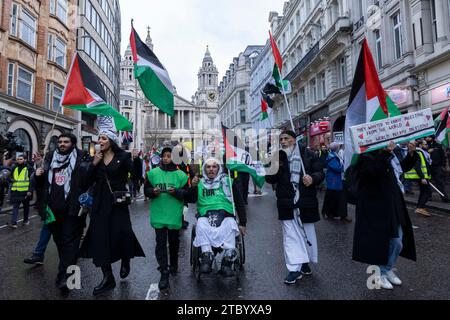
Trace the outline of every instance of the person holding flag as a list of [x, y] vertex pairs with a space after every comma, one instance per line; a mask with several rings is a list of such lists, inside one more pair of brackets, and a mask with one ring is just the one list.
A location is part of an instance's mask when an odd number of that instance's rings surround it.
[[[209, 273], [212, 271], [213, 254], [213, 248], [221, 248], [225, 250], [220, 271], [225, 277], [233, 276], [232, 266], [237, 255], [236, 246], [236, 237], [240, 234], [245, 234], [247, 221], [244, 201], [232, 178], [223, 172], [223, 168], [218, 160], [214, 158], [208, 158], [203, 165], [203, 175], [201, 179], [197, 176], [194, 177], [186, 199], [191, 203], [197, 203], [198, 220], [196, 227], [196, 236], [193, 242], [194, 247], [201, 248], [200, 269], [200, 273]], [[238, 223], [235, 218], [239, 219]]]
[[396, 144], [390, 143], [386, 148], [362, 154], [358, 157], [355, 155], [350, 132], [350, 127], [402, 114], [384, 90], [379, 79], [376, 67], [366, 39], [364, 39], [355, 72], [345, 122], [345, 157], [344, 164], [347, 175], [346, 185], [356, 204], [352, 260], [379, 266], [380, 274], [376, 280], [376, 285], [386, 289], [393, 289], [393, 285], [401, 285], [401, 281], [393, 271], [393, 267], [400, 255], [411, 260], [416, 260], [416, 253], [412, 225], [404, 199], [404, 187], [400, 178], [403, 173], [411, 170], [418, 158], [415, 144], [408, 144], [408, 152], [404, 158], [400, 160], [393, 152]]
[[[303, 146], [300, 149], [293, 131], [284, 131], [280, 136], [280, 143], [282, 148], [279, 152], [279, 170], [273, 175], [265, 175], [266, 182], [270, 184], [276, 184], [276, 191], [278, 214], [282, 225], [284, 253], [287, 268], [289, 272], [284, 281], [288, 285], [293, 284], [304, 275], [312, 274], [309, 262], [318, 263], [318, 248], [314, 224], [320, 220], [317, 196], [317, 187], [324, 179], [323, 167], [316, 154]], [[305, 173], [300, 163], [302, 160], [304, 163]]]
[[41, 217], [45, 217], [46, 223], [52, 235], [58, 251], [59, 260], [58, 273], [56, 279], [56, 285], [62, 292], [67, 292], [67, 268], [72, 265], [76, 265], [80, 243], [85, 223], [86, 215], [79, 216], [80, 207], [79, 196], [88, 190], [89, 185], [87, 181], [88, 171], [91, 159], [87, 153], [77, 149], [77, 138], [72, 134], [66, 133], [59, 136], [56, 150], [46, 154], [43, 160], [39, 154], [35, 154], [35, 163], [37, 167], [34, 180], [38, 200], [36, 206]]

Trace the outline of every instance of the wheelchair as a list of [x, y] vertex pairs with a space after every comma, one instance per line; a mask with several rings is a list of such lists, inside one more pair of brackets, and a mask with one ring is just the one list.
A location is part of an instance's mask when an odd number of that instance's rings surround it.
[[[193, 243], [196, 235], [196, 224], [193, 224], [191, 233], [190, 260], [190, 264], [194, 275], [198, 281], [200, 281], [202, 274], [200, 271], [201, 248], [194, 247]], [[244, 267], [245, 261], [245, 247], [244, 236], [240, 233], [236, 238], [236, 245], [237, 257], [233, 263], [232, 270], [233, 270], [237, 280], [239, 281], [240, 277], [240, 274]], [[213, 270], [218, 271], [219, 257], [221, 257], [224, 250], [221, 248], [213, 248]]]

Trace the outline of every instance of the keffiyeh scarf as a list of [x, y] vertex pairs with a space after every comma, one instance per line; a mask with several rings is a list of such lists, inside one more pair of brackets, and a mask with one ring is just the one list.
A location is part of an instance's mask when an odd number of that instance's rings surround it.
[[50, 193], [53, 180], [54, 169], [60, 169], [68, 164], [67, 169], [66, 167], [67, 173], [67, 178], [64, 183], [64, 187], [65, 199], [67, 199], [70, 189], [71, 176], [76, 164], [77, 158], [77, 150], [75, 147], [72, 152], [66, 155], [61, 155], [63, 154], [58, 153], [58, 150], [54, 151], [49, 171], [48, 177], [48, 181], [50, 185]]

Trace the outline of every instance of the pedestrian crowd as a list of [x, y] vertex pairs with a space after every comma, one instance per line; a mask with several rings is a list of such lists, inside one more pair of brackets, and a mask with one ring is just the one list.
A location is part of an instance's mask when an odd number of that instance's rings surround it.
[[[195, 237], [191, 245], [199, 250], [199, 269], [200, 273], [210, 273], [218, 248], [221, 254], [220, 273], [227, 277], [234, 275], [233, 265], [238, 254], [236, 238], [246, 233], [250, 173], [231, 171], [216, 158], [203, 159], [197, 168], [185, 160], [178, 164], [173, 159], [174, 155], [190, 159], [183, 147], [167, 144], [144, 155], [135, 150], [130, 153], [123, 150], [115, 132], [107, 128], [101, 128], [94, 157], [77, 148], [77, 138], [71, 134], [63, 134], [58, 137], [57, 149], [42, 156], [36, 153], [28, 164], [25, 153], [17, 153], [14, 159], [5, 160], [0, 171], [0, 205], [4, 205], [4, 198], [8, 193], [12, 210], [10, 227], [16, 230], [20, 206], [23, 206], [23, 226], [29, 225], [30, 200], [35, 200], [35, 207], [44, 222], [33, 254], [23, 261], [28, 264], [43, 265], [46, 248], [52, 236], [56, 245], [59, 259], [56, 287], [67, 293], [68, 266], [76, 265], [79, 258], [90, 259], [103, 275], [101, 282], [94, 288], [93, 294], [97, 295], [113, 289], [116, 285], [111, 264], [121, 261], [120, 276], [124, 280], [131, 273], [131, 259], [146, 256], [132, 226], [129, 205], [139, 197], [149, 201], [150, 225], [155, 231], [155, 254], [160, 274], [159, 288], [163, 290], [169, 288], [169, 277], [177, 274], [180, 245], [180, 230], [188, 228], [185, 215], [189, 203], [196, 205]], [[318, 244], [315, 225], [321, 219], [351, 223], [347, 208], [349, 203], [355, 204], [355, 228], [353, 246], [353, 260], [379, 266], [381, 272], [379, 283], [383, 289], [391, 289], [402, 282], [393, 270], [399, 255], [415, 261], [416, 254], [412, 225], [403, 195], [411, 193], [415, 183], [419, 188], [416, 213], [425, 217], [431, 217], [425, 206], [433, 191], [438, 193], [442, 201], [449, 202], [445, 187], [445, 174], [448, 170], [448, 158], [442, 146], [432, 137], [397, 145], [392, 143], [386, 148], [360, 155], [358, 161], [345, 172], [342, 145], [334, 142], [314, 150], [297, 141], [295, 132], [285, 130], [280, 137], [276, 171], [265, 177], [267, 183], [273, 185], [281, 228], [287, 274], [283, 282], [288, 285], [313, 272], [312, 264], [318, 264]], [[325, 189], [323, 207], [319, 208], [318, 193]], [[261, 190], [254, 184], [254, 194], [261, 194]]]

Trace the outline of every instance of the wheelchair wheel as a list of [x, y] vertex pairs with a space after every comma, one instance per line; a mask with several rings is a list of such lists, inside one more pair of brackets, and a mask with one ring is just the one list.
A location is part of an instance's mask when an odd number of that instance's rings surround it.
[[190, 259], [190, 263], [192, 268], [192, 272], [193, 272], [197, 280], [200, 280], [200, 276], [201, 274], [199, 268], [199, 266], [200, 248], [194, 247], [193, 243], [196, 235], [195, 230], [195, 225], [192, 226], [191, 237], [191, 244]]
[[243, 269], [245, 262], [245, 244], [244, 237], [242, 234], [238, 234], [240, 235], [236, 238], [236, 247], [239, 253], [238, 262], [236, 267], [238, 267], [235, 269], [243, 270]]

